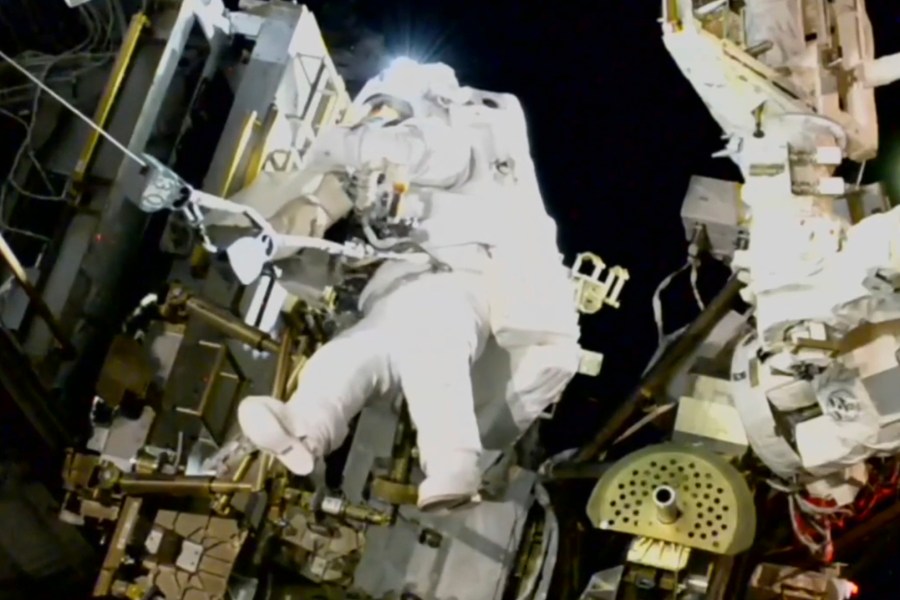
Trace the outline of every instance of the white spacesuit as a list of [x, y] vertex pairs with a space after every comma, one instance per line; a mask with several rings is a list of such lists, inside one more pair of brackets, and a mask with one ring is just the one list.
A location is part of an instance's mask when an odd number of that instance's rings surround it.
[[311, 166], [320, 170], [351, 170], [388, 164], [403, 166], [410, 186], [403, 205], [419, 218], [411, 237], [446, 268], [441, 270], [409, 263], [387, 262], [378, 269], [359, 299], [364, 319], [320, 348], [305, 366], [297, 392], [285, 403], [266, 397], [249, 397], [239, 406], [239, 421], [244, 434], [256, 445], [274, 454], [295, 474], [309, 474], [316, 459], [334, 450], [346, 439], [348, 424], [370, 398], [382, 394], [402, 392], [417, 431], [420, 461], [426, 476], [419, 489], [419, 507], [425, 510], [458, 506], [477, 498], [481, 477], [478, 461], [482, 447], [475, 415], [471, 369], [491, 335], [509, 356], [513, 374], [504, 386], [517, 424], [522, 430], [558, 397], [579, 368], [578, 323], [571, 282], [556, 245], [556, 226], [544, 208], [530, 155], [524, 116], [516, 97], [460, 87], [450, 67], [400, 61], [363, 87], [356, 104], [366, 110], [389, 105], [400, 118], [388, 123], [371, 118], [352, 128], [338, 127], [321, 134]]

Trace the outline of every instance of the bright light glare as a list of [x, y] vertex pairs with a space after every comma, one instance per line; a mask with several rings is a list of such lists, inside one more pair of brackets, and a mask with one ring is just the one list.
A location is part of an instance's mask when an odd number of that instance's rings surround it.
[[393, 57], [388, 67], [392, 69], [401, 68], [405, 66], [411, 66], [418, 65], [417, 61], [407, 56], [401, 56]]
[[383, 93], [405, 98], [421, 95], [424, 91], [422, 78], [423, 74], [419, 64], [414, 60], [405, 56], [399, 56], [392, 60], [389, 67], [382, 73], [381, 80], [384, 87]]

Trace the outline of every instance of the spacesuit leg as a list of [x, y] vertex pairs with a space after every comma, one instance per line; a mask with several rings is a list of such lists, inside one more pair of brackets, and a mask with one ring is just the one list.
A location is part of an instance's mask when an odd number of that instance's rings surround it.
[[471, 365], [483, 350], [490, 331], [486, 296], [480, 276], [451, 273], [424, 275], [383, 300], [372, 316], [392, 323], [392, 337], [388, 340], [391, 368], [397, 376], [408, 406], [411, 419], [417, 430], [417, 441], [421, 463], [426, 477], [419, 489], [419, 508], [430, 509], [468, 501], [477, 494], [482, 479], [478, 461], [482, 448], [474, 405]]
[[420, 458], [427, 477], [420, 490], [420, 505], [476, 494], [481, 480], [477, 462], [482, 448], [475, 415], [470, 365], [482, 350], [489, 331], [487, 307], [478, 276], [452, 273], [423, 275], [380, 297], [362, 321], [316, 351], [302, 372], [298, 389], [286, 404], [264, 397], [247, 398], [238, 409], [242, 431], [255, 445], [272, 452], [296, 474], [309, 474], [315, 459], [339, 447], [348, 433], [348, 424], [372, 396], [399, 387], [405, 395], [412, 420], [417, 429]]
[[238, 418], [243, 433], [256, 446], [273, 453], [293, 472], [299, 475], [306, 475], [312, 472], [316, 457], [322, 457], [340, 446], [349, 432], [349, 423], [373, 395], [387, 392], [396, 379], [390, 369], [387, 350], [383, 341], [391, 335], [385, 324], [367, 317], [317, 350], [304, 367], [297, 390], [286, 403], [269, 397], [256, 396], [245, 399], [239, 407]]

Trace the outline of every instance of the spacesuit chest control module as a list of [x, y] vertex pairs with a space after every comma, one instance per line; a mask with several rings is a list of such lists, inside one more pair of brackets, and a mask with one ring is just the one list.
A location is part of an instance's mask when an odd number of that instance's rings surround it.
[[[338, 448], [348, 434], [348, 423], [371, 397], [402, 394], [417, 434], [420, 463], [425, 476], [419, 488], [418, 505], [422, 510], [455, 507], [478, 499], [481, 476], [479, 460], [481, 449], [471, 371], [491, 339], [497, 351], [506, 353], [513, 372], [504, 389], [517, 425], [524, 430], [557, 398], [580, 367], [579, 328], [572, 283], [556, 244], [556, 226], [544, 208], [530, 154], [523, 110], [515, 97], [460, 87], [451, 68], [441, 64], [421, 65], [401, 59], [365, 86], [355, 102], [363, 119], [353, 127], [336, 127], [321, 134], [309, 167], [322, 172], [344, 171], [353, 174], [356, 208], [373, 246], [384, 245], [375, 232], [403, 224], [407, 243], [431, 258], [429, 262], [387, 261], [379, 267], [360, 296], [362, 319], [317, 350], [305, 366], [297, 390], [286, 403], [270, 397], [247, 397], [237, 413], [243, 433], [254, 445], [274, 454], [290, 471], [304, 476], [313, 470], [316, 459]], [[373, 182], [368, 174], [380, 173]]]

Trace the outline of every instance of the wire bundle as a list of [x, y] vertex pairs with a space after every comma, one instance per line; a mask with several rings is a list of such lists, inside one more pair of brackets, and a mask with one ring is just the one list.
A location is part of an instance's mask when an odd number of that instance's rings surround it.
[[[0, 114], [14, 122], [24, 130], [24, 136], [9, 168], [9, 175], [0, 186], [0, 233], [11, 233], [45, 242], [49, 241], [46, 237], [30, 231], [13, 227], [7, 223], [12, 208], [6, 203], [12, 189], [21, 197], [39, 201], [67, 201], [67, 189], [56, 189], [36, 156], [37, 150], [33, 143], [33, 133], [41, 97], [41, 89], [31, 81], [0, 89]], [[112, 0], [106, 0], [98, 6], [95, 2], [71, 10], [85, 30], [85, 37], [75, 45], [57, 53], [30, 50], [26, 50], [16, 55], [16, 62], [39, 80], [51, 87], [76, 83], [84, 74], [105, 64], [113, 57], [121, 32], [116, 22], [117, 7]], [[26, 156], [39, 176], [44, 189], [39, 192], [25, 189], [14, 179]], [[30, 107], [17, 113], [10, 109], [14, 106], [30, 100]], [[10, 29], [13, 24], [0, 13], [0, 26]], [[28, 5], [27, 0], [21, 0], [21, 4]], [[0, 65], [0, 73], [6, 71]]]
[[787, 495], [790, 520], [796, 540], [808, 549], [813, 556], [829, 564], [834, 558], [833, 533], [846, 530], [850, 525], [864, 522], [886, 503], [896, 500], [900, 483], [900, 461], [893, 459], [870, 461], [867, 466], [867, 481], [852, 503], [845, 506], [839, 506], [832, 500], [826, 500], [806, 496], [798, 482], [786, 483], [770, 479], [766, 481], [772, 489]]

